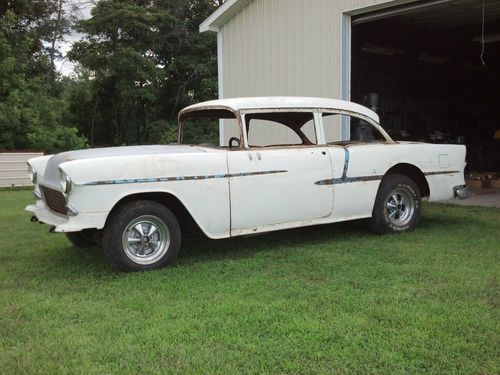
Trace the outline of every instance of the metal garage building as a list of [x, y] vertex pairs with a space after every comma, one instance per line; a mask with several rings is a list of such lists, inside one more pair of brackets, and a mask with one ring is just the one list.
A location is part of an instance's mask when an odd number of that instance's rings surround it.
[[[369, 106], [380, 115], [382, 125], [396, 140], [419, 140], [469, 144], [469, 166], [478, 169], [500, 169], [500, 141], [494, 136], [500, 125], [500, 0], [439, 0], [435, 1], [389, 0], [228, 0], [200, 26], [200, 31], [217, 33], [219, 70], [219, 88], [221, 97], [288, 95], [330, 97], [350, 100]], [[345, 121], [340, 128], [340, 138], [347, 139], [350, 133], [349, 122]]]

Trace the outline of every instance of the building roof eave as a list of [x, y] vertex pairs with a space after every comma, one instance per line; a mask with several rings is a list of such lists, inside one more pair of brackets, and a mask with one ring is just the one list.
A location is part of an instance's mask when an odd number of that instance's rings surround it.
[[222, 26], [227, 22], [244, 7], [249, 4], [251, 0], [226, 0], [223, 4], [202, 23], [199, 27], [200, 32], [218, 32], [221, 26]]

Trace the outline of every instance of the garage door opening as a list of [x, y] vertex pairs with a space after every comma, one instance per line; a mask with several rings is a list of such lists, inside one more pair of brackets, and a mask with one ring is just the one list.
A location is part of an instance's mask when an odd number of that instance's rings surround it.
[[456, 0], [450, 1], [419, 2], [417, 6], [397, 8], [352, 18], [351, 61], [351, 100], [369, 106], [380, 115], [382, 125], [394, 139], [402, 141], [424, 141], [429, 142], [466, 144], [468, 148], [468, 171], [476, 170], [500, 172], [500, 1], [484, 0], [484, 17], [483, 19], [483, 0]]

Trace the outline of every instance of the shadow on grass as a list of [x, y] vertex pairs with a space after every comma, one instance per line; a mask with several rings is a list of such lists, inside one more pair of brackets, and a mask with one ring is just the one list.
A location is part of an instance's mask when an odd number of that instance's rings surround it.
[[[231, 259], [242, 259], [251, 257], [258, 253], [267, 253], [275, 251], [279, 248], [282, 256], [283, 249], [299, 246], [307, 246], [312, 247], [339, 239], [348, 239], [355, 236], [357, 238], [373, 236], [364, 220], [291, 229], [251, 236], [217, 240], [213, 240], [203, 237], [185, 240], [182, 245], [178, 259], [173, 266], [182, 267], [187, 266], [201, 262]], [[40, 259], [30, 259], [39, 266], [37, 270], [38, 275], [44, 274], [63, 279], [77, 279], [83, 276], [89, 276], [109, 278], [110, 274], [118, 275], [123, 273], [114, 272], [100, 247], [79, 248], [67, 243], [56, 251], [40, 254]]]
[[[226, 260], [230, 259], [235, 260], [253, 257], [257, 253], [271, 254], [276, 251], [275, 257], [285, 257], [288, 251], [293, 251], [298, 247], [314, 248], [331, 242], [335, 242], [385, 237], [399, 236], [400, 234], [379, 236], [370, 231], [367, 220], [357, 220], [353, 221], [291, 229], [251, 236], [217, 240], [212, 240], [205, 237], [184, 240], [177, 262], [173, 266], [184, 267], [202, 262]], [[78, 248], [68, 244], [65, 248], [53, 253], [43, 261], [53, 264], [45, 269], [52, 276], [72, 279], [87, 276], [107, 278], [122, 274], [113, 270], [100, 247]], [[446, 231], [460, 228], [471, 223], [464, 223], [463, 217], [433, 214], [423, 217], [415, 233], [420, 231], [424, 234], [430, 230]]]
[[289, 247], [290, 248], [298, 246], [307, 246], [311, 247], [340, 239], [344, 240], [353, 237], [359, 238], [373, 235], [371, 231], [369, 230], [365, 220], [359, 220], [355, 221], [282, 230], [255, 235], [219, 240], [211, 240], [205, 237], [191, 240], [184, 242], [182, 249], [179, 256], [179, 260], [184, 264], [194, 263], [203, 260], [216, 260], [228, 258], [235, 259], [253, 256], [257, 252], [268, 252]]
[[[374, 238], [385, 238], [389, 239], [394, 236], [402, 236], [398, 233], [383, 235], [374, 234], [369, 228], [369, 219], [358, 220], [284, 230], [257, 235], [220, 240], [212, 240], [205, 238], [201, 238], [184, 242], [179, 258], [182, 263], [191, 263], [206, 259], [213, 260], [227, 258], [242, 258], [251, 256], [256, 252], [263, 252], [272, 251], [278, 248], [298, 246], [305, 246], [312, 247], [330, 242], [356, 240]], [[448, 215], [444, 212], [425, 214], [421, 219], [415, 231], [409, 233], [426, 235], [429, 230], [437, 230], [445, 232], [467, 228], [471, 224], [480, 225], [481, 221], [478, 217], [466, 217], [467, 221], [460, 215]], [[450, 206], [452, 212], [454, 207]]]
[[[459, 228], [467, 224], [467, 225], [471, 224], [471, 220], [466, 223], [464, 222], [464, 218], [460, 217], [452, 216], [440, 215], [442, 216], [430, 216], [422, 217], [419, 224], [415, 230], [417, 231], [421, 230], [436, 229], [446, 230]], [[473, 220], [477, 225], [478, 220]]]

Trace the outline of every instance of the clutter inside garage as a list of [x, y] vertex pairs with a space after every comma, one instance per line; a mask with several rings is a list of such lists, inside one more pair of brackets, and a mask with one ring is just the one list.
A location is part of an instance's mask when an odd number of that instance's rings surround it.
[[354, 17], [352, 21], [351, 92], [352, 100], [370, 107], [380, 115], [382, 125], [395, 140], [463, 144], [467, 146], [467, 163], [466, 174], [469, 184], [476, 189], [492, 187], [500, 188], [500, 62], [500, 1], [486, 0], [456, 0], [452, 1], [435, 1], [431, 4], [408, 7]]

